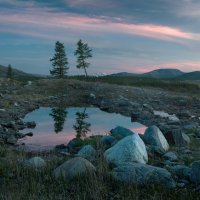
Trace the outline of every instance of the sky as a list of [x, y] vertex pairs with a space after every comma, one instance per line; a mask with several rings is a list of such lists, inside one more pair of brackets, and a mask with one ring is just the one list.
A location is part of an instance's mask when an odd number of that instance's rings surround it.
[[200, 70], [200, 0], [91, 0], [0, 0], [0, 65], [6, 66], [10, 64], [14, 67], [29, 73], [42, 74], [49, 74], [49, 70], [52, 68], [50, 60], [54, 54], [55, 41], [59, 41], [65, 44], [65, 48], [69, 63], [69, 74], [80, 74], [84, 72], [80, 69], [76, 69], [76, 59], [74, 56], [77, 41], [81, 39], [93, 49], [93, 56], [90, 60], [91, 65], [88, 70], [89, 74], [113, 73], [122, 72], [142, 73], [161, 68], [177, 68], [185, 72]]

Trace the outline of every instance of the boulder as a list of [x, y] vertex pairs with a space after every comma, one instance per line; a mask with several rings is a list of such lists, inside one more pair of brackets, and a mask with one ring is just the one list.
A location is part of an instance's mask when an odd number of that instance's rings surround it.
[[169, 143], [178, 147], [182, 147], [186, 146], [190, 143], [190, 139], [186, 134], [181, 131], [181, 129], [174, 129], [170, 131], [168, 131], [165, 135], [165, 136], [167, 139], [167, 140]]
[[16, 144], [18, 140], [17, 139], [14, 135], [12, 135], [7, 138], [6, 143], [13, 145], [15, 145]]
[[132, 135], [135, 133], [130, 130], [126, 128], [119, 126], [115, 127], [117, 128], [111, 130], [110, 133], [111, 131], [111, 136], [112, 136], [118, 140], [119, 140], [127, 136]]
[[184, 165], [174, 165], [176, 166], [171, 166], [169, 169], [169, 170], [172, 174], [176, 176], [180, 179], [182, 179], [189, 180], [191, 172], [191, 168], [188, 167]]
[[165, 169], [148, 165], [139, 163], [128, 163], [119, 166], [113, 170], [112, 174], [115, 179], [123, 182], [127, 182], [135, 184], [144, 186], [145, 185], [159, 185], [168, 188], [173, 188], [175, 187], [175, 183], [170, 173]]
[[26, 160], [25, 160], [23, 164], [24, 164], [24, 166], [28, 167], [37, 168], [41, 168], [46, 166], [46, 162], [44, 161], [45, 160], [39, 157], [33, 157], [33, 158]]
[[191, 172], [190, 179], [190, 180], [198, 185], [200, 184], [200, 160], [196, 161], [195, 160], [192, 164]]
[[79, 157], [75, 157], [65, 162], [54, 170], [54, 176], [57, 178], [63, 177], [69, 180], [70, 180], [78, 176], [81, 176], [86, 174], [90, 174], [94, 173], [96, 169], [95, 168], [89, 161], [83, 158]]
[[164, 152], [168, 151], [169, 147], [169, 145], [166, 139], [163, 134], [157, 126], [152, 126], [148, 128], [147, 128], [143, 136], [144, 141], [148, 144], [152, 146], [157, 151]]
[[107, 99], [103, 99], [100, 103], [100, 106], [99, 106], [101, 110], [105, 111], [109, 111], [113, 106], [113, 102]]
[[33, 133], [31, 132], [29, 132], [25, 134], [23, 135], [26, 136], [32, 137], [33, 135]]
[[177, 161], [178, 159], [177, 155], [175, 154], [177, 153], [172, 152], [168, 152], [164, 154], [163, 157], [166, 161], [167, 160], [174, 162], [172, 161]]
[[35, 128], [36, 126], [36, 122], [32, 121], [33, 122], [26, 122], [27, 129], [28, 128]]
[[132, 112], [131, 115], [131, 122], [135, 122], [139, 119], [140, 115], [140, 112]]
[[70, 140], [66, 147], [68, 151], [68, 152], [73, 153], [77, 152], [78, 148], [79, 149], [81, 142], [81, 140], [77, 138], [73, 138], [75, 139]]
[[103, 136], [100, 141], [102, 144], [106, 146], [111, 147], [114, 142], [115, 144], [116, 139], [112, 136], [108, 135], [104, 136]]
[[84, 146], [78, 151], [77, 156], [80, 157], [87, 159], [89, 159], [89, 160], [93, 158], [94, 158], [95, 154], [96, 154], [96, 150], [90, 145], [86, 145]]
[[130, 136], [128, 136], [124, 138], [118, 142], [112, 147], [105, 151], [104, 155], [109, 164], [119, 165], [129, 162], [148, 163], [148, 157], [145, 145], [141, 138], [137, 135], [139, 134], [134, 134]]

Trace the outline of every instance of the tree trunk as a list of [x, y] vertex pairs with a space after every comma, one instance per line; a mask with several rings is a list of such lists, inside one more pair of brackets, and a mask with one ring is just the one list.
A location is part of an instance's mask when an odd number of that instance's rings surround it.
[[86, 79], [88, 76], [85, 66], [84, 68]]

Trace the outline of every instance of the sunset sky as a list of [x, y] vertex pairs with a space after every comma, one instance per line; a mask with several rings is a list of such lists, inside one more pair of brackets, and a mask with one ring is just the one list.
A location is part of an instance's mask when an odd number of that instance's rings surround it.
[[125, 71], [136, 73], [141, 73], [160, 68], [178, 68], [183, 71], [191, 71], [200, 70], [200, 0], [51, 0], [0, 0], [0, 65], [6, 65], [10, 64], [14, 67], [27, 72], [39, 74], [49, 74], [49, 69], [51, 69], [51, 64], [49, 60], [54, 55], [54, 45], [57, 40], [64, 43], [66, 48], [66, 52], [69, 60], [70, 74], [77, 74], [82, 72], [75, 67], [75, 59], [73, 55], [75, 50], [77, 41], [80, 39], [88, 43], [93, 50], [90, 69], [88, 70], [89, 74], [100, 73], [113, 73]]

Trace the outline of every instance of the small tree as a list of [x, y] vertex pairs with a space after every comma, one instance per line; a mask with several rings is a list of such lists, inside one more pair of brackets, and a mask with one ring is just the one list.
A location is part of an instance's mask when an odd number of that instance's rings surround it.
[[85, 137], [88, 131], [89, 132], [90, 130], [90, 126], [92, 125], [84, 120], [88, 118], [88, 114], [84, 112], [86, 111], [86, 107], [83, 112], [77, 112], [76, 115], [77, 116], [76, 119], [76, 124], [73, 126], [77, 134], [76, 133], [76, 137], [80, 139], [81, 137]]
[[90, 48], [89, 47], [87, 43], [83, 43], [82, 40], [79, 40], [77, 44], [77, 49], [74, 54], [76, 57], [77, 55], [77, 64], [76, 66], [78, 69], [83, 68], [85, 72], [85, 76], [87, 77], [87, 72], [86, 68], [88, 68], [90, 64], [91, 63], [87, 62], [87, 59], [92, 57], [92, 49]]
[[7, 73], [7, 78], [8, 80], [12, 80], [13, 78], [13, 70], [11, 65], [9, 63]]
[[53, 69], [51, 70], [50, 71], [51, 75], [55, 77], [62, 78], [67, 74], [67, 70], [69, 69], [68, 64], [68, 60], [66, 55], [65, 50], [64, 44], [59, 42], [58, 40], [55, 44], [55, 53], [53, 58], [49, 60], [52, 62]]

